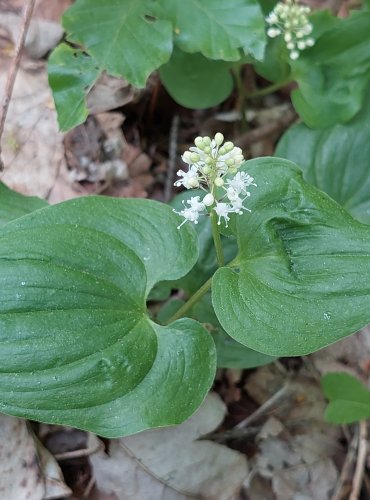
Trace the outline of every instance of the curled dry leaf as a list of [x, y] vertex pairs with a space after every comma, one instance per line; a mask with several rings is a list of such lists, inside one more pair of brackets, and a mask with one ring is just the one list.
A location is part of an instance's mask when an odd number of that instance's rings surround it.
[[[91, 460], [98, 489], [105, 494], [115, 494], [118, 500], [135, 500], [141, 498], [150, 498], [172, 500], [182, 500], [195, 497], [216, 500], [230, 500], [237, 497], [242, 484], [247, 475], [247, 465], [245, 457], [239, 453], [219, 444], [204, 440], [196, 441], [199, 437], [213, 431], [222, 421], [225, 414], [225, 406], [216, 394], [210, 394], [196, 413], [184, 423], [175, 427], [147, 431], [133, 436], [110, 441], [109, 455], [101, 453], [92, 456]], [[97, 439], [93, 435], [90, 439]]]
[[61, 472], [56, 462], [52, 456], [41, 444], [36, 442], [28, 430], [26, 421], [0, 414], [0, 498], [8, 500], [43, 500], [64, 497], [71, 493], [70, 489], [64, 484]]

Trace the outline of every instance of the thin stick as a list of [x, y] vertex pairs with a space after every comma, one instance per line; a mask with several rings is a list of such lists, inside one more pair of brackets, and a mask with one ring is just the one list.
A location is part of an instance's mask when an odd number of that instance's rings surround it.
[[272, 408], [279, 402], [291, 393], [291, 385], [288, 381], [284, 386], [273, 395], [259, 407], [256, 411], [240, 422], [233, 429], [242, 429], [246, 427], [251, 423], [264, 414]]
[[177, 160], [178, 135], [180, 119], [178, 115], [174, 115], [172, 120], [170, 132], [169, 137], [169, 151], [168, 168], [166, 180], [164, 190], [164, 201], [166, 202], [170, 201], [173, 192], [174, 172], [176, 168]]
[[0, 110], [0, 172], [5, 168], [1, 157], [1, 139], [3, 134], [5, 122], [9, 105], [11, 98], [15, 81], [21, 58], [22, 52], [33, 11], [35, 3], [35, 0], [29, 0], [23, 11], [20, 33], [15, 49], [15, 53], [10, 67], [8, 73], [3, 100]]
[[358, 500], [361, 492], [361, 488], [363, 480], [365, 466], [367, 455], [367, 425], [365, 420], [361, 420], [359, 424], [359, 443], [358, 450], [356, 467], [352, 485], [352, 490], [350, 495], [349, 500]]
[[355, 458], [359, 440], [358, 432], [356, 432], [353, 437], [348, 448], [347, 454], [335, 489], [331, 497], [331, 500], [340, 500], [344, 497], [343, 493], [343, 489], [345, 484], [350, 476]]

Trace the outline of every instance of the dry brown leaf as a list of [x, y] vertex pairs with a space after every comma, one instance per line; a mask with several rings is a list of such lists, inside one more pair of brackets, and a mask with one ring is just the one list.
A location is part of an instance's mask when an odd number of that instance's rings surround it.
[[[59, 23], [42, 19], [38, 19], [34, 17], [31, 21], [27, 34], [25, 42], [25, 49], [27, 54], [31, 57], [37, 59], [42, 57], [55, 47], [62, 38], [64, 31]], [[0, 27], [6, 31], [13, 44], [15, 44], [19, 36], [22, 19], [21, 15], [10, 12], [5, 12], [0, 9]]]
[[[37, 71], [26, 71], [23, 67], [19, 69], [5, 125], [5, 130], [2, 139], [2, 156], [5, 166], [5, 170], [1, 178], [9, 187], [24, 194], [35, 195], [46, 198], [54, 184], [59, 168], [64, 162], [64, 149], [62, 141], [62, 135], [58, 131], [56, 116], [47, 79], [45, 64]], [[0, 60], [0, 89], [4, 88], [6, 73], [5, 62]]]
[[30, 433], [24, 420], [0, 414], [0, 498], [8, 500], [38, 500], [58, 498], [68, 496], [72, 491], [64, 484], [60, 470], [56, 462], [50, 453], [39, 444], [36, 446], [34, 438]]
[[[341, 435], [340, 427], [330, 425], [324, 422], [323, 417], [326, 403], [318, 380], [306, 375], [304, 366], [293, 377], [287, 378], [274, 364], [257, 369], [249, 378], [245, 389], [262, 405], [283, 387], [287, 387], [284, 397], [277, 402], [273, 410], [273, 415], [267, 419], [257, 437], [259, 448], [255, 458], [254, 470], [265, 479], [271, 479], [273, 491], [277, 500], [304, 500], [329, 499], [338, 477], [338, 472], [331, 458], [343, 451], [338, 441]], [[254, 492], [254, 485], [252, 480], [246, 492], [253, 498]]]
[[139, 90], [135, 88], [125, 80], [121, 78], [117, 78], [103, 73], [99, 78], [92, 89], [89, 93], [87, 99], [87, 106], [91, 114], [100, 113], [122, 106], [131, 102], [140, 94]]
[[210, 394], [196, 413], [183, 424], [173, 427], [148, 431], [110, 442], [109, 457], [103, 453], [93, 455], [91, 459], [98, 488], [105, 494], [114, 493], [119, 500], [153, 499], [176, 500], [184, 500], [190, 498], [199, 498], [217, 500], [230, 500], [236, 498], [247, 473], [246, 459], [243, 455], [224, 446], [205, 440], [196, 441], [199, 437], [212, 431], [222, 422], [226, 409], [220, 398], [215, 394]]

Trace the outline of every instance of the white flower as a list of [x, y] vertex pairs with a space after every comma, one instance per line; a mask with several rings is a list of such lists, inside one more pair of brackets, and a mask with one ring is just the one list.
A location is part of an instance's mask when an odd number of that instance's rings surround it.
[[176, 174], [183, 179], [178, 180], [173, 184], [178, 187], [182, 185], [187, 189], [195, 188], [199, 187], [199, 181], [198, 170], [196, 166], [191, 166], [188, 172], [184, 172], [183, 170], [179, 170]]
[[221, 218], [224, 218], [225, 224], [226, 222], [226, 227], [228, 227], [228, 224], [227, 224], [230, 219], [228, 215], [229, 213], [233, 211], [232, 207], [228, 204], [220, 202], [221, 203], [217, 203], [215, 208], [214, 209], [216, 213], [218, 216], [218, 223], [216, 224], [220, 225], [221, 223]]
[[250, 194], [249, 192], [246, 197], [243, 199], [242, 199], [239, 197], [237, 197], [232, 200], [230, 200], [231, 202], [232, 211], [241, 215], [243, 214], [243, 210], [250, 212], [251, 212], [251, 210], [244, 206], [243, 203], [245, 200]]
[[184, 221], [176, 229], [180, 229], [182, 225], [189, 221], [197, 225], [199, 217], [205, 209], [205, 206], [203, 202], [200, 202], [200, 196], [195, 197], [191, 197], [186, 203], [190, 205], [189, 207], [186, 207], [185, 202], [185, 201], [182, 202], [185, 208], [179, 212], [175, 210], [172, 211], [174, 212], [183, 217], [184, 217]]
[[238, 172], [233, 178], [228, 180], [227, 182], [228, 188], [232, 188], [237, 194], [237, 195], [242, 194], [246, 194], [247, 192], [246, 188], [252, 185], [256, 186], [257, 185], [253, 182], [254, 180], [255, 179], [245, 172]]

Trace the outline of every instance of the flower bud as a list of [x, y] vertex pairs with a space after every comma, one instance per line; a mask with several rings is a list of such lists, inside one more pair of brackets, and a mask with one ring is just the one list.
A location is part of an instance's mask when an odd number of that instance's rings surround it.
[[199, 180], [195, 178], [191, 178], [193, 179], [190, 179], [189, 184], [191, 188], [198, 188], [199, 186]]
[[221, 177], [217, 177], [214, 182], [214, 184], [218, 187], [222, 187], [224, 185], [224, 181]]
[[182, 156], [182, 160], [186, 163], [191, 163], [191, 155], [190, 151], [185, 151], [183, 155]]
[[211, 153], [211, 149], [210, 146], [206, 146], [205, 148], [204, 146], [204, 151], [206, 154], [210, 154]]
[[226, 154], [227, 151], [224, 146], [219, 149], [219, 154], [222, 155]]
[[194, 142], [196, 146], [200, 149], [203, 149], [203, 138], [199, 136], [195, 138]]
[[206, 136], [204, 137], [203, 138], [203, 143], [205, 146], [209, 146], [211, 144], [211, 140], [210, 137]]
[[223, 143], [224, 139], [224, 137], [222, 133], [218, 132], [217, 134], [216, 132], [214, 139], [217, 146], [219, 146]]
[[210, 193], [208, 193], [203, 199], [203, 204], [206, 206], [210, 206], [214, 204], [214, 196]]
[[230, 152], [234, 147], [234, 144], [230, 141], [226, 142], [225, 141], [224, 147], [226, 150], [226, 152]]
[[212, 170], [212, 169], [209, 165], [205, 165], [202, 169], [202, 172], [206, 175], [208, 175]]
[[198, 153], [192, 152], [190, 156], [191, 161], [194, 162], [198, 162], [200, 159], [200, 155]]

